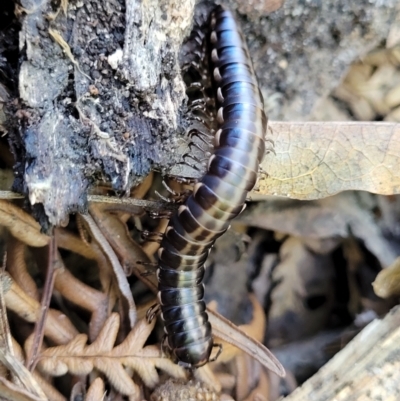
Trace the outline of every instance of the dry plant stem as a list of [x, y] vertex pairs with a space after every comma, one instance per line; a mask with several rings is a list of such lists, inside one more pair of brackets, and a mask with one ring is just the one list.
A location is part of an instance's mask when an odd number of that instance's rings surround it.
[[75, 304], [91, 312], [92, 312], [89, 337], [91, 340], [97, 337], [97, 335], [107, 318], [108, 314], [108, 299], [107, 295], [90, 287], [74, 277], [65, 267], [60, 254], [57, 255], [59, 267], [55, 272], [54, 288], [61, 293], [61, 295]]
[[37, 300], [39, 300], [39, 293], [36, 285], [32, 277], [28, 272], [26, 263], [25, 258], [25, 245], [20, 241], [12, 236], [10, 236], [7, 246], [7, 271], [10, 273], [14, 280], [28, 295]]
[[[107, 240], [104, 236], [99, 228], [96, 223], [90, 215], [81, 215], [88, 225], [90, 229], [93, 236], [101, 247], [109, 259], [112, 266], [113, 266], [113, 270], [118, 283], [118, 286], [122, 295], [127, 302], [129, 310], [128, 314], [131, 328], [133, 328], [135, 324], [136, 320], [136, 307], [132, 295], [128, 281], [121, 265], [116, 255]], [[101, 216], [100, 219], [101, 222]]]
[[92, 242], [90, 245], [92, 249], [96, 256], [96, 260], [98, 265], [99, 271], [99, 277], [104, 293], [107, 294], [108, 302], [108, 310], [110, 313], [117, 300], [118, 296], [117, 289], [115, 285], [113, 285], [114, 277], [112, 267], [109, 261], [96, 242]]
[[[94, 259], [97, 261], [99, 270], [99, 278], [102, 285], [103, 291], [107, 294], [108, 304], [108, 311], [107, 316], [111, 312], [118, 299], [119, 294], [117, 286], [113, 285], [114, 279], [114, 275], [111, 263], [104, 253], [102, 251], [100, 247], [96, 241], [91, 241], [87, 238], [89, 234], [88, 233], [83, 219], [78, 215], [77, 221], [77, 225], [80, 235], [81, 240], [80, 241], [81, 244], [85, 244], [86, 249], [90, 249], [93, 254]], [[91, 341], [95, 340], [91, 336], [91, 335], [95, 333], [91, 331], [90, 337]]]
[[97, 195], [88, 195], [88, 200], [94, 203], [119, 205], [138, 206], [148, 211], [158, 212], [160, 209], [163, 210], [175, 211], [178, 206], [164, 201], [157, 201], [147, 200], [128, 198], [120, 198], [107, 196]]
[[237, 381], [235, 395], [237, 400], [243, 400], [249, 392], [249, 373], [247, 361], [245, 360], [245, 356], [239, 354], [235, 359], [236, 373]]
[[57, 244], [59, 248], [65, 249], [78, 254], [88, 259], [92, 260], [96, 259], [96, 254], [92, 251], [91, 247], [86, 244], [76, 235], [63, 228], [57, 227], [55, 230], [55, 236]]
[[40, 313], [36, 322], [33, 334], [33, 341], [32, 346], [27, 353], [26, 366], [32, 372], [36, 364], [36, 360], [43, 342], [46, 318], [48, 314], [49, 308], [54, 286], [55, 275], [56, 249], [55, 237], [53, 236], [49, 244], [48, 251], [48, 263], [41, 303]]
[[4, 190], [0, 190], [0, 199], [6, 200], [9, 199], [11, 200], [16, 199], [23, 199], [26, 197], [23, 195], [12, 191]]
[[130, 273], [132, 272], [149, 287], [152, 291], [156, 290], [157, 286], [155, 277], [145, 276], [146, 271], [145, 264], [150, 262], [149, 258], [139, 245], [134, 242], [130, 237], [127, 231], [126, 225], [121, 222], [118, 218], [111, 214], [107, 213], [107, 205], [90, 205], [90, 212], [104, 235], [120, 258], [125, 269]]

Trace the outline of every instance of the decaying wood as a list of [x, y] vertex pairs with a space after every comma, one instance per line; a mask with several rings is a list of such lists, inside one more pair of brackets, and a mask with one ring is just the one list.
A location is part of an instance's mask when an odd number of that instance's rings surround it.
[[[65, 221], [70, 211], [83, 211], [86, 204], [87, 189], [95, 174], [109, 179], [113, 184], [114, 189], [125, 192], [138, 183], [155, 167], [162, 170], [176, 164], [181, 156], [170, 152], [175, 149], [180, 130], [179, 121], [185, 98], [185, 88], [180, 72], [178, 56], [182, 41], [190, 31], [194, 7], [194, 0], [153, 0], [144, 4], [138, 0], [88, 1], [81, 3], [64, 3], [68, 6], [54, 11], [50, 1], [22, 0], [20, 11], [22, 25], [21, 48], [26, 49], [20, 69], [19, 82], [19, 94], [23, 111], [21, 138], [11, 135], [16, 159], [22, 162], [19, 172], [26, 183], [15, 188], [20, 192], [29, 194], [31, 204], [41, 203], [51, 224], [59, 225]], [[20, 142], [25, 152], [15, 151]], [[30, 161], [24, 166], [26, 157]]]
[[280, 400], [289, 401], [363, 401], [398, 400], [400, 396], [399, 384], [400, 380], [400, 361], [399, 354], [400, 332], [400, 307], [396, 307], [382, 320], [375, 320], [371, 323], [331, 360], [319, 370], [320, 371], [289, 396]]

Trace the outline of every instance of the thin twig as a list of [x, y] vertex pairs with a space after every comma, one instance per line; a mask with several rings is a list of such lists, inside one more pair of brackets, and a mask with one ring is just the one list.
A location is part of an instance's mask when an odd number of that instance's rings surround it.
[[27, 368], [31, 371], [33, 371], [35, 367], [37, 358], [43, 342], [45, 321], [47, 316], [54, 285], [55, 273], [54, 275], [55, 267], [55, 263], [57, 259], [56, 254], [56, 248], [55, 237], [53, 235], [48, 248], [48, 263], [43, 294], [41, 302], [41, 307], [39, 317], [35, 324], [35, 328], [33, 334], [33, 341], [32, 346], [29, 351], [26, 363]]
[[23, 199], [25, 196], [21, 194], [11, 191], [4, 190], [0, 190], [0, 199]]
[[105, 237], [100, 230], [95, 221], [90, 215], [83, 215], [82, 213], [81, 217], [85, 220], [89, 227], [93, 236], [109, 259], [111, 264], [120, 289], [121, 293], [127, 302], [129, 307], [129, 319], [131, 328], [133, 328], [136, 322], [137, 318], [136, 306], [131, 292], [130, 287], [123, 269], [119, 261], [117, 256]]
[[[138, 199], [132, 198], [120, 198], [112, 196], [94, 195], [89, 194], [87, 198], [89, 202], [100, 203], [106, 203], [119, 205], [138, 206], [143, 208], [146, 210], [166, 210], [175, 211], [180, 205], [173, 204], [158, 200], [158, 201]], [[21, 194], [11, 191], [4, 190], [0, 190], [0, 199], [23, 199], [25, 196]]]

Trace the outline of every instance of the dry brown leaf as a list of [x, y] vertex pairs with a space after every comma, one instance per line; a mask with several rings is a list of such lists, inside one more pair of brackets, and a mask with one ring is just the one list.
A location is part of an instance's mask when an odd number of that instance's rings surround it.
[[382, 194], [395, 194], [400, 193], [400, 170], [398, 169], [400, 153], [400, 124], [386, 123], [341, 122], [335, 123], [323, 123], [303, 122], [295, 123], [273, 122], [269, 125], [273, 133], [270, 137], [275, 141], [274, 152], [267, 154], [262, 164], [262, 169], [269, 174], [260, 178], [258, 190], [251, 193], [251, 199], [259, 199], [266, 195], [278, 195], [296, 199], [307, 200], [324, 198], [342, 191], [351, 190], [359, 190]]
[[269, 316], [269, 335], [271, 339], [271, 344], [279, 344], [283, 341], [294, 340], [312, 334], [325, 325], [332, 307], [334, 298], [334, 269], [331, 259], [327, 256], [317, 255], [309, 251], [299, 238], [289, 237], [283, 244], [280, 250], [280, 262], [273, 271], [273, 281], [278, 283], [271, 292], [271, 306]]
[[13, 236], [28, 245], [35, 247], [43, 247], [49, 243], [50, 237], [41, 233], [39, 224], [29, 215], [20, 208], [7, 201], [0, 199], [0, 225], [7, 227]]
[[113, 313], [107, 320], [98, 337], [92, 344], [87, 345], [87, 336], [81, 333], [69, 343], [63, 346], [48, 348], [41, 353], [38, 365], [40, 369], [50, 375], [62, 375], [66, 373], [81, 375], [87, 375], [94, 369], [103, 372], [113, 387], [124, 395], [135, 396], [140, 394], [139, 386], [134, 382], [125, 368], [131, 369], [137, 373], [147, 387], [153, 388], [158, 382], [159, 378], [157, 369], [163, 370], [173, 377], [182, 379], [186, 376], [184, 370], [163, 355], [158, 347], [152, 345], [143, 347], [154, 326], [155, 321], [150, 324], [144, 319], [138, 321], [134, 328], [120, 345], [114, 347], [114, 345], [119, 327], [119, 314]]
[[[238, 326], [239, 329], [256, 340], [262, 342], [264, 339], [266, 324], [265, 313], [261, 305], [258, 301], [254, 294], [249, 293], [249, 298], [253, 307], [253, 314], [252, 319], [249, 323]], [[224, 341], [219, 340], [219, 342], [222, 346], [222, 352], [217, 361], [219, 363], [225, 363], [231, 360], [241, 352], [241, 350], [231, 343], [227, 343]], [[211, 307], [210, 303], [207, 307]]]
[[228, 343], [234, 345], [258, 361], [268, 369], [280, 376], [285, 376], [285, 371], [283, 367], [274, 355], [265, 346], [249, 336], [228, 320], [214, 311], [207, 309], [209, 316], [209, 320], [212, 325], [214, 335]]
[[261, 202], [244, 211], [243, 215], [239, 217], [239, 221], [248, 225], [293, 235], [298, 237], [319, 238], [345, 238], [351, 235], [362, 240], [370, 252], [374, 254], [383, 267], [389, 266], [397, 256], [397, 249], [388, 242], [379, 226], [373, 213], [373, 209], [377, 206], [369, 193], [348, 191], [329, 198], [307, 202], [271, 197], [268, 202]]

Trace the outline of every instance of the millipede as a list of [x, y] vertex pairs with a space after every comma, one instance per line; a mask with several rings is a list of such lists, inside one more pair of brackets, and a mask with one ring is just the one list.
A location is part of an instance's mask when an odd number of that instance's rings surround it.
[[199, 183], [194, 185], [193, 192], [179, 208], [176, 214], [172, 216], [160, 245], [159, 253], [158, 282], [158, 296], [166, 336], [164, 345], [173, 360], [186, 368], [197, 368], [209, 362], [211, 353], [214, 346], [211, 327], [203, 298], [204, 292], [202, 281], [205, 270], [204, 264], [214, 243], [229, 227], [230, 222], [244, 209], [247, 195], [256, 183], [259, 167], [265, 152], [265, 137], [267, 126], [267, 118], [264, 112], [263, 101], [246, 44], [239, 27], [232, 13], [219, 5], [210, 15], [210, 33], [207, 37], [208, 64], [215, 98], [217, 132], [214, 137], [214, 151], [208, 162], [207, 171]]

